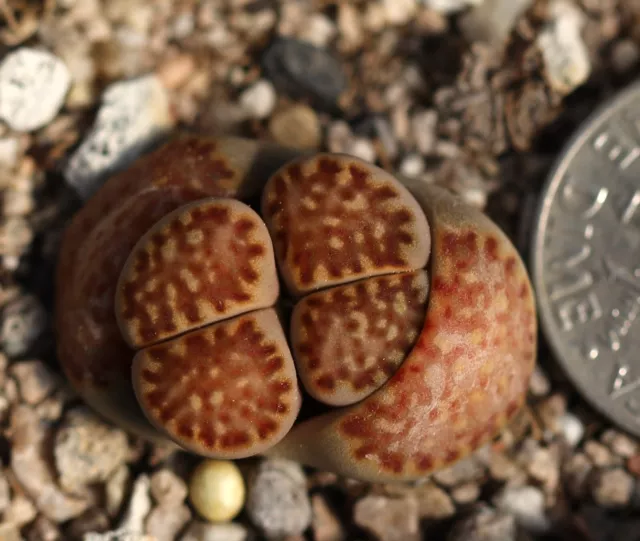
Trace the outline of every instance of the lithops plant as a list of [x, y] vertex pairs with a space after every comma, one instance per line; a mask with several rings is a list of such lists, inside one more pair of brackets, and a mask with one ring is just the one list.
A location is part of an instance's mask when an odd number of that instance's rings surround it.
[[63, 239], [58, 270], [56, 320], [60, 360], [71, 383], [90, 404], [111, 420], [148, 438], [169, 440], [184, 449], [214, 459], [236, 459], [260, 454], [288, 458], [350, 477], [376, 481], [416, 479], [455, 462], [497, 435], [522, 406], [537, 350], [534, 297], [526, 270], [511, 242], [489, 218], [440, 188], [394, 176], [354, 157], [330, 154], [300, 155], [289, 150], [242, 139], [180, 135], [107, 182], [73, 219]]

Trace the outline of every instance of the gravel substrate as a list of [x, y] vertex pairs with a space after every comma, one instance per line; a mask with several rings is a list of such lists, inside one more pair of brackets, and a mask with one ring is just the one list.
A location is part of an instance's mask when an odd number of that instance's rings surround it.
[[353, 2], [296, 0], [0, 0], [0, 186], [2, 190], [0, 228], [0, 540], [242, 541], [263, 539], [331, 541], [429, 541], [640, 540], [640, 444], [594, 413], [571, 388], [542, 342], [537, 370], [531, 381], [527, 412], [501, 438], [469, 458], [416, 484], [366, 484], [281, 461], [245, 460], [237, 462], [246, 485], [242, 510], [229, 523], [209, 523], [190, 498], [189, 483], [199, 458], [143, 442], [102, 420], [79, 399], [65, 381], [55, 356], [52, 330], [53, 276], [60, 234], [69, 217], [104, 180], [174, 129], [257, 137], [304, 149], [350, 153], [388, 169], [450, 188], [471, 204], [488, 212], [526, 255], [532, 215], [544, 178], [562, 146], [595, 106], [634, 79], [640, 64], [640, 3], [636, 0], [358, 0]]

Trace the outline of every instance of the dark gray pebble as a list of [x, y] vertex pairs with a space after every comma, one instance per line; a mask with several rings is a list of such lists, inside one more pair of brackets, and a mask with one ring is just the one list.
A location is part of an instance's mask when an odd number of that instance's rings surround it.
[[279, 38], [270, 45], [263, 57], [263, 67], [265, 74], [272, 82], [278, 91], [286, 94], [293, 99], [308, 99], [315, 107], [328, 111], [338, 110], [338, 99], [347, 87], [347, 80], [340, 62], [327, 51], [305, 42], [290, 38]]

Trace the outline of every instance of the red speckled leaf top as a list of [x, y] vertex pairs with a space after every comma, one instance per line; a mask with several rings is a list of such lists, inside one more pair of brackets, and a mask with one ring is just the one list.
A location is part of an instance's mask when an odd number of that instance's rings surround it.
[[272, 244], [266, 227], [256, 212], [240, 201], [228, 199], [206, 199], [185, 206], [168, 215], [148, 231], [133, 250], [122, 272], [116, 298], [116, 312], [125, 341], [134, 347], [139, 348], [189, 330], [249, 311], [272, 306], [278, 298], [279, 287]]
[[[412, 189], [422, 206], [429, 211], [433, 242], [431, 292], [426, 320], [415, 348], [387, 384], [360, 403], [301, 423], [269, 454], [292, 457], [340, 473], [374, 480], [415, 478], [456, 461], [495, 435], [516, 412], [524, 399], [536, 352], [536, 323], [532, 290], [524, 267], [515, 250], [500, 230], [479, 212], [463, 207], [450, 195], [432, 187], [415, 183]], [[305, 443], [312, 440], [325, 442], [320, 450]]]
[[138, 353], [134, 361], [134, 382], [138, 399], [152, 422], [187, 449], [206, 455], [229, 458], [241, 458], [258, 453], [280, 440], [290, 429], [299, 411], [301, 398], [298, 389], [294, 364], [276, 313], [272, 308], [242, 315], [148, 348]]
[[288, 164], [269, 180], [263, 193], [262, 212], [271, 234], [283, 278], [290, 292], [296, 296], [319, 288], [343, 283], [365, 277], [393, 272], [414, 270], [424, 267], [428, 259], [430, 247], [429, 227], [426, 218], [414, 199], [401, 184], [384, 170], [353, 157], [320, 154], [312, 158], [299, 159]]
[[296, 360], [300, 377], [307, 391], [318, 400], [331, 405], [344, 405], [354, 403], [366, 397], [383, 384], [394, 374], [414, 345], [424, 322], [429, 284], [425, 270], [371, 278], [314, 293], [302, 299], [293, 310], [291, 330], [292, 348]]

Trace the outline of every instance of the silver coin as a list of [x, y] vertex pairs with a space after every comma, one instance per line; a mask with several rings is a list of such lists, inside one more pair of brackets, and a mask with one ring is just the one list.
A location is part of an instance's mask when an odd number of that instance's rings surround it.
[[538, 301], [542, 329], [556, 358], [585, 399], [617, 425], [640, 437], [640, 83], [636, 83], [609, 100], [587, 120], [563, 151], [543, 191], [531, 247], [532, 275]]

